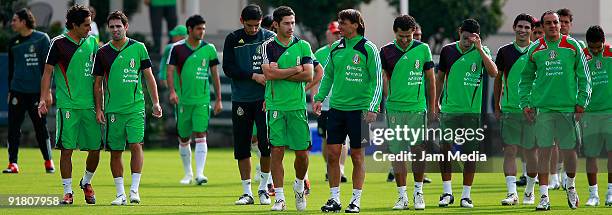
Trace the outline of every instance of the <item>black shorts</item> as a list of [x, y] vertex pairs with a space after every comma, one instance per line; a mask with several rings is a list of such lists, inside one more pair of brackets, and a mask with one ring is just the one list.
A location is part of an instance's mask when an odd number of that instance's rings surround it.
[[327, 144], [343, 144], [348, 134], [350, 141], [350, 147], [358, 149], [368, 145], [370, 140], [369, 135], [369, 124], [364, 121], [364, 115], [366, 112], [360, 110], [352, 111], [343, 111], [331, 108], [328, 112], [327, 117]]
[[317, 130], [320, 137], [325, 138], [326, 138], [327, 128], [328, 111], [321, 111], [321, 115], [317, 118]]
[[257, 132], [258, 146], [262, 157], [270, 157], [270, 144], [268, 138], [266, 119], [266, 114], [263, 110], [263, 99], [262, 101], [248, 102], [232, 102], [232, 119], [234, 150], [234, 158], [240, 160], [251, 157], [251, 140], [253, 133], [253, 125], [257, 126]]

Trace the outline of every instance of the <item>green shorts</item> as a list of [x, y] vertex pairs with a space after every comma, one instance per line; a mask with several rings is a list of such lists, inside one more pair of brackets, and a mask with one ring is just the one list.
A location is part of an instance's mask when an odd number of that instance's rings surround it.
[[[480, 113], [441, 113], [440, 118], [440, 128], [442, 129], [443, 139], [439, 142], [445, 144], [453, 144], [460, 145], [461, 151], [463, 153], [468, 153], [480, 150], [480, 144], [483, 142], [476, 139], [477, 136], [471, 135], [468, 141], [467, 134], [466, 130], [470, 130], [476, 132], [476, 130], [480, 128]], [[451, 129], [453, 134], [452, 136], [452, 140], [448, 140], [445, 138], [448, 129]]]
[[105, 134], [106, 142], [106, 149], [111, 151], [120, 150], [125, 150], [126, 146], [126, 142], [128, 144], [142, 143], [144, 136], [145, 112], [137, 112], [135, 113], [124, 114], [110, 113], [106, 113], [106, 136]]
[[501, 121], [501, 132], [504, 144], [513, 145], [519, 146], [526, 149], [531, 149], [535, 147], [536, 141], [536, 137], [534, 131], [534, 124], [527, 121], [522, 113], [503, 113]]
[[575, 149], [576, 143], [576, 123], [574, 119], [574, 113], [546, 112], [538, 111], [536, 116], [535, 129], [537, 136], [537, 145], [541, 148], [547, 148], [552, 147], [555, 139], [559, 145], [559, 148], [564, 150]]
[[270, 144], [273, 146], [288, 146], [292, 150], [307, 150], [311, 145], [310, 132], [307, 120], [306, 110], [282, 111], [271, 111], [267, 111], [267, 118], [269, 137]]
[[185, 138], [189, 137], [195, 132], [207, 132], [210, 114], [209, 112], [210, 110], [209, 104], [195, 105], [184, 105], [178, 104], [176, 110], [177, 131], [180, 138]]
[[590, 157], [598, 157], [600, 154], [603, 146], [605, 145], [608, 152], [612, 151], [612, 113], [585, 113], [582, 118], [581, 122], [583, 138], [583, 151], [585, 156]]
[[[397, 125], [401, 130], [405, 127], [411, 129], [421, 129], [420, 133], [421, 132], [425, 132], [427, 123], [426, 116], [424, 112], [415, 112], [395, 111], [387, 110], [387, 124], [389, 129], [396, 129]], [[395, 138], [388, 142], [388, 147], [390, 152], [395, 154], [399, 153], [403, 151], [409, 151], [411, 145], [418, 145], [423, 143], [423, 139], [419, 137], [417, 140], [410, 139], [404, 140], [406, 139], [399, 140]], [[413, 132], [409, 131], [411, 133]]]
[[102, 136], [101, 125], [97, 122], [95, 110], [91, 109], [78, 109], [58, 108], [56, 114], [56, 148], [63, 149], [69, 149], [73, 150], [77, 148], [81, 150], [98, 150], [102, 149]]

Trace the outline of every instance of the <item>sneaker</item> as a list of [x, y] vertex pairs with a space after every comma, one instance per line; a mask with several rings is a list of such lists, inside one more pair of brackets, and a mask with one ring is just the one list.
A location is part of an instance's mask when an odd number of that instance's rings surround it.
[[402, 196], [400, 197], [399, 197], [397, 201], [393, 207], [392, 209], [395, 210], [408, 210], [409, 208], [409, 202], [407, 198], [408, 197]]
[[274, 204], [271, 209], [271, 211], [286, 211], [287, 209], [286, 205], [284, 200], [276, 200]]
[[531, 205], [535, 204], [535, 195], [534, 197], [533, 193], [524, 193], [523, 205]]
[[348, 182], [348, 178], [347, 180], [346, 176], [342, 175], [341, 177], [340, 175], [340, 183], [344, 183]]
[[86, 203], [89, 204], [95, 204], [96, 202], [95, 193], [91, 185], [92, 184], [83, 184], [83, 180], [81, 179], [79, 183], [80, 188], [83, 190], [85, 198]]
[[9, 163], [7, 169], [5, 169], [1, 172], [4, 173], [18, 173], [19, 171], [19, 169], [17, 163]]
[[207, 184], [208, 180], [209, 179], [205, 176], [199, 176], [195, 178], [196, 185], [200, 185]]
[[140, 198], [139, 193], [132, 190], [130, 190], [130, 203], [140, 204], [139, 203], [141, 202]]
[[386, 181], [389, 182], [393, 182], [395, 179], [395, 177], [393, 173], [391, 172], [389, 172], [387, 176], [387, 177]]
[[575, 187], [569, 187], [566, 192], [568, 200], [568, 205], [571, 209], [575, 209], [578, 207], [579, 203], [579, 199], [578, 194], [575, 189]]
[[258, 193], [258, 195], [260, 202], [261, 205], [269, 205], [271, 204], [271, 200], [269, 195], [267, 191], [265, 190], [259, 190]]
[[447, 207], [449, 205], [454, 203], [454, 197], [453, 195], [448, 193], [445, 193], [440, 196], [439, 207]]
[[599, 206], [599, 196], [593, 195], [591, 194], [589, 198], [585, 204], [587, 206], [591, 206], [596, 207], [594, 206]]
[[430, 178], [426, 177], [423, 178], [423, 183], [432, 183], [432, 180]]
[[550, 210], [550, 204], [549, 199], [546, 195], [542, 195], [539, 203], [536, 207], [536, 211], [539, 211]]
[[46, 172], [47, 173], [54, 173], [55, 171], [53, 160], [45, 160], [44, 164]]
[[63, 204], [65, 205], [68, 204], [73, 204], [73, 193], [68, 193], [64, 194], [63, 200], [58, 203]]
[[247, 194], [243, 194], [242, 197], [241, 195], [237, 201], [235, 201], [235, 205], [247, 205], [254, 204], [254, 200], [253, 197]]
[[[305, 191], [299, 192], [294, 188], [294, 192], [296, 204], [296, 207], [297, 211], [303, 211], [306, 209], [307, 203], [305, 193]], [[284, 201], [283, 204], [284, 206]]]
[[271, 196], [275, 196], [275, 194], [274, 185], [271, 183], [270, 182], [267, 186], [268, 195]]
[[605, 205], [608, 206], [612, 206], [612, 193], [609, 192], [607, 195]]
[[346, 207], [345, 213], [360, 213], [360, 207], [352, 203], [350, 203], [347, 208]]
[[180, 183], [185, 185], [190, 184], [192, 183], [193, 175], [185, 175], [180, 181]]
[[521, 175], [523, 176], [520, 176], [519, 180], [515, 182], [518, 187], [521, 187], [526, 185], [527, 183], [527, 179], [525, 175]]
[[414, 206], [415, 210], [424, 210], [425, 208], [425, 203], [423, 193], [418, 192], [413, 195], [414, 199]]
[[511, 205], [515, 205], [518, 204], [518, 199], [519, 201], [517, 194], [513, 193], [508, 193], [506, 198], [501, 201], [501, 204], [505, 206]]
[[469, 198], [462, 198], [460, 202], [460, 206], [466, 208], [473, 208], [474, 206], [472, 200]]
[[305, 195], [309, 195], [311, 190], [310, 181], [307, 179], [305, 179], [304, 182], [304, 191]]
[[127, 202], [125, 194], [120, 194], [122, 195], [117, 196], [115, 200], [111, 202], [111, 205], [127, 205]]
[[340, 212], [342, 207], [341, 204], [332, 198], [330, 198], [326, 203], [326, 204], [321, 207], [321, 211], [324, 212]]

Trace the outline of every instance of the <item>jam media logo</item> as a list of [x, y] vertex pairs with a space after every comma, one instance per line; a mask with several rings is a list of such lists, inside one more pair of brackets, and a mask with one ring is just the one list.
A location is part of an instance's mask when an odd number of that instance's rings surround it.
[[600, 70], [602, 67], [603, 66], [601, 60], [597, 60], [595, 64], [596, 69]]
[[476, 72], [477, 67], [476, 63], [472, 63], [471, 65], [471, 69], [470, 67], [472, 73]]
[[353, 58], [353, 63], [355, 64], [359, 64], [360, 62], [360, 58], [358, 54], [355, 54]]
[[415, 65], [415, 69], [419, 69], [420, 67], [420, 61], [418, 60], [416, 60], [415, 63], [414, 67]]
[[556, 51], [555, 50], [551, 50], [549, 53], [549, 58], [552, 60], [556, 59], [557, 55]]

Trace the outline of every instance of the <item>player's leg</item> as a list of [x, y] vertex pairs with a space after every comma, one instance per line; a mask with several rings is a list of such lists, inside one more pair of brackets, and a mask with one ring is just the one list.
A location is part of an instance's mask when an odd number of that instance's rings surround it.
[[195, 149], [196, 171], [196, 184], [200, 185], [208, 182], [208, 177], [204, 176], [204, 172], [208, 150], [207, 139], [208, 124], [210, 111], [208, 103], [205, 105], [195, 106], [194, 108], [192, 120], [193, 135], [195, 136]]
[[72, 151], [77, 148], [78, 132], [80, 130], [78, 117], [71, 117], [72, 110], [68, 109], [58, 109], [56, 113], [56, 147], [60, 149], [60, 170], [64, 192], [64, 197], [60, 204], [73, 204], [72, 176]]
[[[472, 208], [474, 207], [471, 197], [471, 190], [473, 183], [476, 171], [476, 161], [464, 161], [463, 178], [463, 189], [460, 204], [461, 207]], [[479, 114], [467, 114], [460, 117], [462, 127], [468, 129], [476, 131], [480, 126], [480, 118]], [[462, 149], [462, 154], [468, 154], [480, 150], [481, 142], [477, 140], [467, 141], [463, 144]]]
[[583, 153], [586, 158], [586, 172], [589, 188], [589, 198], [585, 204], [587, 206], [599, 206], [599, 200], [597, 180], [597, 175], [598, 169], [597, 162], [597, 158], [599, 155], [604, 144], [604, 139], [602, 133], [604, 128], [600, 126], [605, 124], [600, 121], [604, 119], [599, 119], [593, 114], [584, 114], [581, 120], [580, 124], [583, 129], [582, 144]]
[[127, 136], [127, 142], [129, 146], [131, 154], [131, 159], [130, 163], [131, 171], [132, 183], [130, 187], [130, 203], [140, 203], [139, 189], [143, 165], [144, 163], [144, 151], [143, 153], [144, 135], [145, 114], [143, 111], [142, 113], [126, 114], [125, 117], [128, 118], [125, 128]]
[[538, 135], [537, 145], [538, 147], [538, 165], [538, 173], [540, 196], [540, 203], [536, 206], [536, 210], [550, 210], [550, 205], [548, 189], [549, 183], [549, 175], [551, 171], [550, 161], [552, 150], [554, 138], [555, 127], [555, 117], [550, 113], [538, 113], [536, 117], [535, 128], [536, 132]]
[[567, 180], [562, 184], [567, 188], [566, 191], [569, 207], [573, 209], [578, 208], [579, 199], [578, 194], [576, 190], [575, 184], [575, 180], [577, 165], [577, 153], [576, 149], [577, 137], [577, 132], [576, 123], [574, 120], [574, 113], [565, 113], [561, 114], [558, 114], [557, 127], [557, 135], [559, 143], [560, 154], [562, 155], [564, 165], [565, 175], [567, 175]]
[[330, 189], [330, 197], [326, 203], [326, 204], [321, 207], [322, 212], [337, 212], [341, 211], [340, 190], [339, 186], [340, 182], [340, 168], [339, 164], [342, 147], [342, 145], [348, 133], [345, 112], [334, 109], [330, 109], [328, 112], [327, 125], [327, 143], [325, 147], [325, 155], [327, 158], [327, 171], [329, 180], [328, 182]]
[[[267, 124], [269, 136], [269, 140], [271, 145], [271, 160], [270, 162], [272, 178], [275, 185], [275, 202], [271, 209], [274, 211], [281, 211], [286, 210], [286, 204], [284, 190], [284, 170], [283, 163], [285, 147], [288, 143], [289, 139], [288, 128], [286, 125], [288, 124], [287, 115], [282, 111], [278, 111], [268, 111], [267, 116], [268, 124]], [[264, 205], [263, 201], [270, 198], [266, 198], [266, 189], [260, 189], [257, 194], [260, 195], [260, 200]], [[271, 204], [268, 200], [265, 204]]]
[[54, 164], [53, 164], [49, 134], [46, 123], [46, 116], [41, 118], [38, 114], [38, 104], [40, 96], [39, 94], [27, 94], [26, 103], [27, 101], [26, 107], [34, 128], [38, 145], [44, 160], [45, 168], [47, 173], [51, 173], [55, 172]]
[[606, 143], [608, 152], [607, 153], [608, 163], [607, 161], [608, 177], [608, 187], [606, 195], [606, 203], [605, 201], [606, 206], [612, 206], [612, 144], [608, 141], [611, 141], [611, 139], [607, 139], [608, 142]]
[[342, 144], [342, 146], [339, 164], [340, 166], [340, 172], [341, 174], [340, 179], [341, 183], [346, 183], [348, 180], [345, 174], [345, 163], [348, 156], [349, 146], [349, 144]]
[[289, 148], [295, 151], [295, 155], [294, 168], [296, 172], [293, 188], [294, 194], [296, 201], [296, 208], [298, 211], [302, 211], [306, 209], [306, 197], [305, 186], [309, 163], [308, 151], [311, 146], [310, 127], [309, 129], [306, 110], [297, 110], [295, 111], [287, 111], [287, 121], [286, 125], [291, 125], [290, 127], [286, 127], [287, 144]]
[[[353, 188], [352, 197], [345, 212], [355, 213], [356, 212], [360, 212], [362, 191], [365, 178], [365, 154], [364, 147], [370, 143], [369, 138], [369, 123], [365, 122], [364, 113], [360, 111], [351, 111], [347, 113], [347, 129], [350, 141], [350, 145], [351, 149], [350, 154], [353, 166], [353, 172], [352, 176]], [[338, 174], [339, 170], [339, 164], [338, 167]]]
[[112, 150], [110, 153], [110, 164], [111, 172], [113, 177], [116, 190], [116, 198], [111, 203], [111, 205], [127, 205], [127, 199], [124, 188], [123, 170], [122, 155], [123, 150]]
[[19, 169], [17, 164], [18, 160], [18, 152], [20, 143], [21, 135], [21, 126], [23, 122], [25, 117], [25, 113], [26, 109], [24, 107], [21, 94], [14, 92], [10, 94], [8, 112], [8, 145], [9, 163], [7, 169], [3, 169], [3, 173], [18, 173]]
[[516, 157], [518, 149], [517, 145], [521, 144], [521, 124], [522, 114], [516, 114], [508, 113], [503, 115], [501, 126], [502, 135], [504, 143], [504, 162], [503, 166], [507, 190], [507, 195], [501, 202], [502, 205], [514, 205], [518, 203], [517, 184], [516, 175], [517, 171], [516, 162]]
[[522, 137], [520, 151], [521, 149], [525, 162], [525, 170], [526, 174], [525, 187], [523, 202], [524, 205], [531, 205], [535, 203], [534, 187], [536, 183], [538, 167], [538, 163], [536, 143], [536, 138], [534, 130], [534, 124], [528, 121], [523, 117], [521, 115], [521, 135]]
[[184, 172], [184, 177], [180, 181], [181, 184], [190, 184], [193, 179], [193, 172], [191, 164], [192, 160], [191, 139], [193, 120], [192, 121], [193, 106], [188, 106], [180, 104], [175, 106], [176, 125], [178, 137], [179, 145], [179, 154], [181, 158], [182, 163]]
[[127, 205], [127, 197], [125, 193], [123, 173], [124, 169], [123, 170], [122, 154], [126, 147], [127, 136], [126, 131], [126, 126], [128, 118], [118, 114], [111, 113], [106, 115], [107, 123], [106, 132], [106, 150], [110, 150], [110, 166], [116, 190], [116, 197], [111, 203], [111, 205]]
[[[266, 112], [263, 111], [263, 101], [258, 101], [253, 104], [254, 105], [253, 114], [253, 119], [257, 129], [257, 135], [258, 143], [257, 147], [261, 154], [259, 161], [261, 176], [258, 188], [258, 192], [267, 190], [268, 194], [267, 199], [270, 196], [275, 195], [270, 165], [271, 165], [271, 146], [270, 141], [268, 135], [269, 131], [267, 119]], [[269, 201], [264, 199], [263, 203], [267, 203]], [[262, 200], [260, 197], [260, 204]]]
[[[451, 162], [446, 159], [439, 162], [441, 176], [443, 188], [443, 194], [440, 196], [439, 207], [446, 207], [449, 205], [454, 203], [454, 198], [452, 190], [452, 185], [451, 181], [452, 177], [452, 169]], [[453, 129], [458, 127], [459, 122], [458, 117], [454, 116], [450, 114], [441, 114], [440, 118], [441, 126], [442, 131], [447, 128]], [[445, 155], [450, 151], [452, 146], [452, 142], [446, 141], [442, 139], [440, 146], [440, 154]]]
[[243, 102], [232, 102], [232, 122], [234, 142], [234, 157], [237, 161], [243, 190], [243, 193], [235, 203], [237, 205], [241, 205], [254, 204], [253, 195], [251, 188], [251, 179], [250, 174], [251, 170], [250, 153], [250, 140], [253, 123], [253, 117], [250, 111], [249, 103]]
[[100, 150], [103, 148], [102, 143], [101, 125], [97, 123], [95, 112], [92, 108], [88, 110], [75, 110], [73, 116], [74, 117], [79, 117], [80, 121], [78, 140], [81, 151], [88, 151], [86, 162], [86, 166], [84, 174], [79, 183], [79, 187], [84, 191], [85, 201], [89, 204], [95, 204], [96, 202], [95, 193], [91, 184], [91, 182], [98, 166], [100, 158]]
[[414, 184], [413, 198], [414, 206], [415, 210], [425, 210], [425, 204], [423, 188], [423, 184], [425, 180], [425, 173], [426, 161], [421, 161], [422, 155], [425, 151], [425, 143], [423, 142], [422, 144], [418, 144], [411, 147], [411, 152], [416, 155], [415, 160], [417, 161], [413, 161], [412, 164], [413, 177], [415, 185]]
[[551, 158], [549, 163], [551, 172], [550, 175], [550, 182], [549, 189], [557, 190], [561, 188], [561, 185], [559, 177], [560, 170], [562, 167], [562, 159], [560, 159], [561, 154], [558, 147], [558, 142], [556, 141], [555, 140], [552, 148], [551, 151]]

